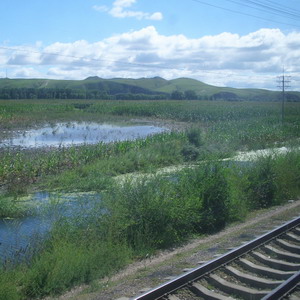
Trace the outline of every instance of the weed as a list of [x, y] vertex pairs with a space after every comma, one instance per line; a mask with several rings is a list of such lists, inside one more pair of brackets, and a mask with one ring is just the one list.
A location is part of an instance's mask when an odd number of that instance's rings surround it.
[[[185, 122], [186, 131], [165, 133], [138, 140], [46, 150], [0, 149], [0, 178], [2, 190], [10, 194], [0, 196], [0, 216], [21, 216], [25, 212], [17, 200], [19, 194], [41, 186], [53, 189], [67, 190], [102, 191], [101, 201], [90, 210], [83, 209], [75, 215], [59, 219], [46, 240], [40, 245], [39, 251], [33, 253], [27, 261], [0, 271], [0, 299], [14, 299], [39, 298], [60, 293], [76, 284], [91, 282], [95, 279], [111, 275], [132, 260], [149, 256], [157, 250], [181, 243], [190, 237], [220, 230], [229, 222], [243, 219], [249, 211], [281, 203], [289, 198], [298, 196], [300, 192], [299, 161], [299, 150], [291, 151], [286, 155], [274, 155], [243, 164], [216, 162], [219, 158], [225, 157], [237, 150], [246, 150], [279, 145], [293, 141], [295, 146], [299, 146], [300, 128], [299, 118], [300, 106], [296, 103], [287, 103], [285, 125], [280, 125], [280, 107], [275, 103], [221, 102], [187, 101], [79, 101], [0, 101], [0, 129], [10, 129], [34, 127], [47, 121], [53, 123], [53, 130], [57, 121], [88, 120], [116, 120], [120, 118], [145, 117], [168, 119]], [[112, 176], [125, 173], [154, 171], [158, 168], [195, 160], [203, 160], [198, 166], [192, 169], [187, 168], [166, 176], [146, 177], [118, 185], [113, 182]]]

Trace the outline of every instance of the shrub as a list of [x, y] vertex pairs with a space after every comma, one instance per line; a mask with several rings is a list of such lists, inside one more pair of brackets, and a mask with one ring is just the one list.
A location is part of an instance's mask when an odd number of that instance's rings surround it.
[[107, 192], [105, 199], [109, 213], [106, 217], [106, 223], [115, 238], [125, 241], [134, 250], [137, 255], [142, 255], [150, 251], [150, 252], [161, 247], [165, 247], [174, 241], [175, 234], [172, 228], [171, 212], [172, 204], [170, 200], [170, 183], [165, 180], [156, 178], [149, 181], [145, 179], [125, 182], [122, 187], [116, 186]]
[[266, 157], [261, 157], [258, 161], [254, 163], [254, 167], [250, 168], [248, 194], [248, 203], [251, 209], [256, 209], [269, 207], [275, 204], [276, 186], [276, 174], [274, 168], [274, 163], [271, 156]]
[[288, 199], [294, 199], [300, 195], [300, 151], [290, 151], [285, 155], [278, 155], [275, 160], [274, 169], [277, 175], [276, 176], [277, 181], [276, 186], [276, 196], [277, 202], [281, 202]]
[[225, 169], [221, 166], [217, 164], [210, 165], [206, 166], [204, 171], [203, 186], [201, 193], [202, 203], [201, 217], [200, 228], [205, 232], [216, 232], [224, 227], [229, 217], [228, 203], [229, 201], [229, 191], [226, 177], [225, 173]]
[[183, 156], [185, 161], [193, 161], [198, 159], [200, 153], [199, 149], [195, 146], [191, 144], [187, 144], [183, 146], [181, 153]]
[[203, 142], [201, 132], [199, 128], [193, 127], [192, 126], [186, 133], [189, 143], [197, 147], [199, 147], [203, 145]]
[[235, 163], [230, 163], [227, 174], [228, 178], [228, 185], [230, 196], [230, 201], [228, 206], [229, 212], [229, 222], [239, 221], [244, 220], [249, 210], [247, 203], [247, 189], [249, 185], [248, 177], [245, 174], [245, 164], [247, 168], [247, 162], [246, 164], [239, 162]]

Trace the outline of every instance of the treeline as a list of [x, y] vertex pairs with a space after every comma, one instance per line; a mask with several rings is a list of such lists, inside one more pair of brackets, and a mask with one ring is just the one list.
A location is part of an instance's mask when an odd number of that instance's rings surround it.
[[[170, 93], [138, 93], [130, 92], [110, 93], [106, 91], [99, 90], [79, 89], [46, 88], [0, 88], [0, 99], [8, 100], [13, 99], [88, 99], [111, 100], [207, 100], [214, 101], [218, 100], [233, 101], [281, 101], [282, 97], [281, 93], [265, 96], [267, 95], [256, 95], [251, 97], [247, 96], [242, 97], [232, 92], [221, 92], [210, 95], [198, 95], [195, 91], [191, 90], [181, 91], [175, 90]], [[293, 102], [300, 102], [300, 97], [296, 93], [290, 92], [286, 94], [286, 101]]]
[[70, 89], [48, 88], [2, 88], [0, 91], [0, 99], [10, 100], [11, 99], [88, 99], [111, 100], [219, 100], [222, 98], [225, 100], [237, 101], [238, 100], [236, 95], [232, 93], [229, 95], [223, 95], [224, 97], [220, 97], [220, 95], [206, 96], [201, 96], [197, 95], [195, 91], [189, 90], [183, 92], [175, 90], [171, 94], [165, 93], [150, 94], [142, 93], [116, 93], [112, 94], [98, 90]]
[[128, 93], [110, 94], [96, 90], [65, 89], [47, 88], [40, 89], [32, 88], [4, 88], [0, 90], [0, 99], [58, 99], [90, 99], [113, 100], [142, 100], [147, 99], [152, 100], [160, 100], [169, 99], [169, 94], [142, 94]]

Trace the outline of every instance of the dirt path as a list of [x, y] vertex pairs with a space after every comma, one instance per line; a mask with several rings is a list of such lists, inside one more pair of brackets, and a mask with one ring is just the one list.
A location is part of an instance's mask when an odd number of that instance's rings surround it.
[[111, 300], [123, 297], [132, 297], [137, 294], [142, 290], [152, 288], [170, 279], [170, 277], [180, 275], [184, 269], [196, 267], [199, 262], [209, 260], [220, 254], [227, 252], [228, 248], [240, 246], [243, 242], [251, 240], [257, 236], [262, 234], [293, 218], [300, 216], [300, 200], [295, 201], [290, 201], [287, 205], [259, 211], [251, 214], [245, 222], [231, 225], [219, 233], [201, 238], [196, 239], [185, 245], [171, 250], [161, 252], [155, 256], [132, 264], [114, 276], [94, 283], [90, 286], [80, 286], [65, 294], [57, 298], [47, 298], [47, 300], [53, 299], [88, 300]]

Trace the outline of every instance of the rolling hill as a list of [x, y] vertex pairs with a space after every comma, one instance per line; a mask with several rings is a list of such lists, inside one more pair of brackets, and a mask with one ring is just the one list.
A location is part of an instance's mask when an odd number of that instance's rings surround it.
[[[6, 78], [0, 79], [0, 98], [4, 99], [21, 98], [29, 98], [28, 93], [33, 98], [53, 97], [54, 98], [70, 98], [123, 99], [137, 99], [138, 94], [141, 99], [184, 99], [188, 98], [195, 99], [213, 100], [250, 101], [276, 101], [280, 100], [280, 92], [261, 89], [242, 89], [212, 86], [196, 80], [187, 78], [180, 78], [171, 80], [167, 80], [160, 77], [135, 79], [123, 78], [103, 79], [96, 76], [94, 77], [89, 77], [83, 80], [62, 80], [40, 79], [10, 79]], [[300, 101], [300, 92], [289, 92], [287, 95], [287, 100], [292, 101]]]

